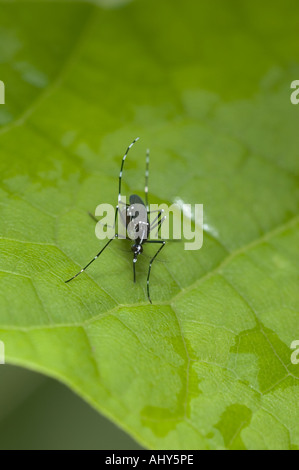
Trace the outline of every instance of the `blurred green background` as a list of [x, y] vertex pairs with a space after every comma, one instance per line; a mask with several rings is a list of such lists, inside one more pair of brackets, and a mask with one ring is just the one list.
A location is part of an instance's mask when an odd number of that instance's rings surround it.
[[40, 374], [22, 368], [6, 365], [0, 365], [0, 450], [31, 449], [99, 449], [108, 450], [143, 449], [133, 439], [110, 421], [102, 416], [66, 387], [55, 380], [46, 377]]

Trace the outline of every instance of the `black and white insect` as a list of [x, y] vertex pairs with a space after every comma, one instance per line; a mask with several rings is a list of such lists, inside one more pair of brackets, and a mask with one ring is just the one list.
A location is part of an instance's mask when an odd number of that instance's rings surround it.
[[[158, 210], [154, 219], [150, 224], [149, 217], [154, 211], [149, 211], [148, 196], [149, 162], [149, 150], [147, 150], [146, 155], [145, 184], [144, 192], [145, 194], [145, 203], [139, 195], [134, 194], [129, 197], [129, 205], [121, 201], [121, 187], [123, 174], [124, 164], [129, 151], [140, 138], [136, 138], [128, 147], [122, 159], [119, 177], [118, 205], [116, 206], [114, 228], [116, 224], [117, 218], [119, 211], [120, 220], [126, 230], [126, 239], [135, 241], [131, 246], [133, 254], [133, 276], [134, 284], [136, 281], [136, 272], [135, 267], [138, 257], [143, 251], [144, 244], [158, 244], [160, 245], [154, 256], [150, 259], [147, 277], [147, 296], [150, 303], [152, 303], [150, 295], [150, 276], [152, 264], [167, 242], [161, 239], [149, 239], [150, 232], [156, 228], [157, 234], [166, 216], [163, 216], [163, 210]], [[79, 272], [71, 278], [64, 282], [68, 283], [87, 269], [103, 252], [114, 239], [119, 238], [119, 236], [116, 232], [115, 235], [109, 240], [95, 257]]]

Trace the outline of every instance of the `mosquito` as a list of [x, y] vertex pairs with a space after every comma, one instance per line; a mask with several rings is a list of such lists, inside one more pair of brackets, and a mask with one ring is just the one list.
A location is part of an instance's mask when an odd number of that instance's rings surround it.
[[[147, 278], [147, 296], [150, 303], [152, 303], [150, 295], [150, 277], [152, 264], [167, 242], [161, 239], [157, 239], [153, 240], [149, 239], [150, 232], [156, 228], [157, 234], [166, 216], [163, 216], [163, 210], [153, 211], [149, 211], [148, 196], [149, 162], [149, 151], [147, 148], [146, 155], [145, 182], [144, 195], [145, 193], [145, 201], [136, 194], [130, 195], [128, 205], [121, 201], [121, 190], [124, 165], [127, 156], [130, 150], [139, 139], [138, 136], [128, 147], [122, 159], [119, 177], [118, 200], [115, 213], [114, 228], [116, 223], [118, 213], [119, 211], [120, 220], [126, 229], [126, 237], [124, 238], [135, 242], [130, 246], [134, 256], [132, 260], [133, 266], [133, 276], [134, 284], [136, 281], [136, 270], [135, 268], [138, 257], [143, 251], [144, 244], [160, 244], [155, 254], [151, 259], [149, 263]], [[64, 282], [68, 283], [86, 270], [103, 252], [113, 240], [120, 237], [116, 232], [113, 237], [110, 239], [93, 259], [73, 277]], [[157, 215], [150, 225], [149, 217], [152, 212], [157, 212]]]

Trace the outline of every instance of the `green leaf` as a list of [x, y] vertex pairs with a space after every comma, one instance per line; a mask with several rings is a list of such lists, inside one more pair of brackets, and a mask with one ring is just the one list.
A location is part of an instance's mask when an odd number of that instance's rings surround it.
[[[5, 2], [1, 4], [0, 34], [1, 79], [6, 85], [6, 104], [0, 106], [0, 211], [1, 215], [0, 262], [0, 338], [5, 344], [6, 362], [25, 366], [59, 379], [147, 447], [163, 449], [231, 448], [236, 449], [287, 449], [299, 447], [299, 365], [291, 364], [291, 341], [298, 340], [299, 190], [298, 127], [299, 109], [290, 103], [290, 83], [299, 77], [297, 56], [298, 6], [296, 2], [222, 1], [137, 0], [117, 8], [101, 8], [102, 2]], [[94, 235], [94, 224], [87, 214], [102, 202], [116, 204], [120, 163], [127, 145], [137, 136], [142, 137], [130, 152], [124, 171], [124, 193], [143, 193], [145, 148], [151, 148], [150, 179], [150, 202], [204, 204], [204, 244], [200, 251], [185, 251], [183, 243], [168, 243], [153, 265], [151, 277], [152, 306], [146, 298], [146, 276], [152, 247], [145, 247], [145, 255], [137, 264], [137, 283], [133, 285], [131, 248], [126, 241], [115, 241], [89, 269], [70, 284], [63, 283], [98, 253], [102, 245]]]

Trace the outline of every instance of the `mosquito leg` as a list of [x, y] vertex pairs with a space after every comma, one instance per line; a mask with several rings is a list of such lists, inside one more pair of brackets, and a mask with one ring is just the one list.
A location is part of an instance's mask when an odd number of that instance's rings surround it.
[[124, 155], [122, 160], [121, 167], [119, 175], [119, 187], [118, 202], [118, 204], [121, 199], [121, 187], [122, 177], [124, 165], [125, 160], [129, 151], [131, 148], [135, 143], [135, 142], [139, 140], [139, 137], [137, 137], [128, 147]]
[[137, 260], [137, 256], [134, 256], [133, 261], [133, 278], [135, 284], [136, 281], [136, 271], [135, 267]]
[[152, 303], [150, 296], [149, 286], [149, 282], [151, 269], [152, 264], [155, 259], [159, 253], [164, 247], [166, 243], [164, 240], [150, 240], [146, 242], [149, 243], [160, 243], [161, 245], [154, 256], [153, 257], [150, 262], [149, 265], [147, 280], [147, 293], [149, 302]]
[[149, 214], [156, 212], [158, 212], [158, 214], [155, 219], [154, 219], [150, 225], [150, 232], [154, 227], [155, 229], [156, 225], [154, 225], [160, 218], [163, 213], [164, 213], [164, 209], [160, 209], [162, 210], [154, 211], [150, 211]]
[[152, 228], [151, 226], [151, 230], [155, 229], [157, 227], [156, 237], [158, 237], [159, 231], [160, 228], [163, 222], [165, 221], [166, 217], [165, 215], [162, 219], [158, 220], [158, 221]]
[[124, 205], [128, 207], [130, 207], [130, 205], [120, 200], [119, 203], [120, 204]]
[[95, 222], [101, 224], [99, 225], [105, 226], [109, 228], [114, 228], [114, 227], [108, 224], [105, 224], [103, 223], [99, 220], [90, 212], [88, 212], [88, 214]]
[[117, 217], [119, 206], [122, 202], [121, 199], [121, 187], [123, 170], [125, 161], [128, 153], [131, 148], [139, 139], [139, 137], [137, 137], [128, 147], [122, 159], [120, 172], [119, 175], [119, 188], [118, 199], [118, 203], [116, 207], [115, 215], [114, 228], [115, 228]]
[[[158, 237], [158, 233], [160, 228], [162, 224], [166, 218], [166, 216], [164, 216], [161, 220], [161, 217], [164, 212], [163, 208], [162, 210], [158, 211], [159, 212], [156, 218], [155, 218], [150, 226], [150, 232], [157, 227], [156, 237]], [[153, 212], [155, 212], [154, 210]]]
[[96, 222], [98, 222], [97, 218], [90, 212], [88, 212], [88, 215]]
[[[152, 226], [154, 225], [156, 221], [160, 218], [164, 211], [163, 209], [158, 211], [157, 210], [158, 214], [154, 220], [153, 221], [151, 225]], [[154, 211], [148, 213], [150, 213], [150, 214], [154, 212]]]
[[71, 278], [64, 282], [66, 282], [67, 283], [71, 281], [87, 269], [101, 254], [105, 249], [112, 241], [113, 239], [117, 238], [117, 235], [114, 236], [114, 237], [110, 239], [97, 255], [83, 268], [82, 268], [80, 272], [79, 272]]

